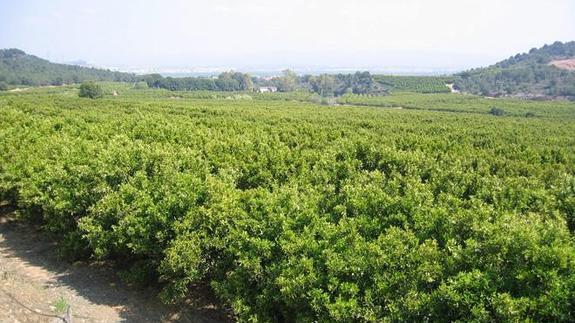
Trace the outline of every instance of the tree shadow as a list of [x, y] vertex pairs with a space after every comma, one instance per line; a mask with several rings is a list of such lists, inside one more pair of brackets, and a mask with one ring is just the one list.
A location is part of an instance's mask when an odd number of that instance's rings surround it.
[[[106, 306], [114, 309], [123, 322], [232, 322], [233, 317], [230, 311], [219, 305], [216, 298], [207, 287], [195, 287], [190, 291], [188, 299], [176, 305], [166, 305], [161, 303], [157, 297], [159, 290], [159, 286], [150, 286], [146, 288], [139, 288], [128, 286], [119, 279], [113, 264], [109, 262], [82, 262], [70, 263], [59, 259], [56, 250], [57, 242], [52, 239], [37, 226], [25, 223], [14, 219], [15, 207], [0, 202], [0, 238], [0, 245], [4, 258], [15, 258], [27, 266], [39, 267], [45, 272], [49, 273], [50, 278], [42, 282], [44, 288], [57, 288], [62, 285], [70, 289], [83, 298], [93, 304]], [[103, 321], [97, 317], [83, 317], [77, 314], [77, 318], [92, 321]], [[81, 309], [74, 308], [74, 304], [69, 304], [73, 307], [71, 313], [82, 313]]]

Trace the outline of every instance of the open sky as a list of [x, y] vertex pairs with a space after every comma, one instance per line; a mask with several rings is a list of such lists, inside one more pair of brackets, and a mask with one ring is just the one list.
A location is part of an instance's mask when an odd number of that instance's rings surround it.
[[57, 61], [84, 60], [100, 66], [128, 68], [195, 67], [232, 67], [240, 69], [279, 67], [296, 67], [305, 68], [328, 67], [370, 68], [399, 66], [416, 68], [467, 68], [490, 64], [514, 54], [557, 41], [575, 40], [575, 0], [569, 0], [266, 0], [91, 0], [0, 0], [0, 48], [19, 48], [35, 55]]

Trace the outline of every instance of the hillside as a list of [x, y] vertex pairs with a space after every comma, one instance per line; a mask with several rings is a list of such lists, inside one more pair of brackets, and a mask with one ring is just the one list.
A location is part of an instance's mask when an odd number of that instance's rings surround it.
[[134, 74], [124, 73], [101, 69], [84, 67], [79, 66], [53, 63], [35, 56], [30, 55], [19, 49], [0, 49], [0, 81], [12, 85], [25, 85], [29, 86], [50, 85], [58, 85], [72, 83], [78, 83], [86, 80], [109, 81], [133, 81], [137, 78]]
[[575, 98], [575, 73], [566, 62], [572, 62], [575, 57], [575, 41], [565, 43], [556, 42], [551, 45], [546, 45], [538, 49], [531, 49], [528, 53], [518, 54], [486, 68], [473, 69], [456, 75], [455, 82], [456, 88], [464, 92], [490, 96], [544, 97], [542, 98], [563, 97]]

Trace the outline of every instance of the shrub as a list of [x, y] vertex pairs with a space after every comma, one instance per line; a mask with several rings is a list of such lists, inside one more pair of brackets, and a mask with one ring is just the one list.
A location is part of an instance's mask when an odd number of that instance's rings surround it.
[[134, 84], [134, 89], [140, 90], [147, 89], [149, 88], [148, 84], [145, 82], [138, 82]]
[[80, 97], [95, 99], [103, 97], [103, 91], [100, 85], [99, 85], [94, 82], [88, 81], [90, 82], [85, 82], [81, 84], [79, 94]]
[[498, 116], [503, 116], [505, 113], [506, 112], [502, 109], [497, 107], [492, 107], [489, 112], [491, 115]]
[[8, 90], [8, 85], [4, 82], [0, 82], [0, 91], [4, 91]]

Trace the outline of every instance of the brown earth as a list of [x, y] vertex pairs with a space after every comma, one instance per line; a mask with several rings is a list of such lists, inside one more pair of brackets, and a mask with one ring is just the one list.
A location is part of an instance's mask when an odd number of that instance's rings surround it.
[[565, 70], [575, 71], [575, 58], [568, 58], [570, 59], [555, 60], [550, 62], [549, 64], [561, 69], [567, 69]]
[[[158, 287], [154, 286], [144, 289], [127, 286], [120, 281], [113, 266], [109, 263], [97, 262], [80, 262], [72, 264], [59, 259], [55, 251], [56, 243], [37, 227], [14, 220], [14, 209], [4, 203], [0, 203], [0, 322], [63, 322], [63, 314], [56, 312], [63, 306], [69, 306], [73, 322], [229, 322], [233, 320], [229, 311], [224, 310], [206, 288], [197, 288], [191, 292], [190, 298], [181, 304], [169, 306], [161, 303], [157, 297]], [[60, 306], [55, 305], [60, 300]]]

